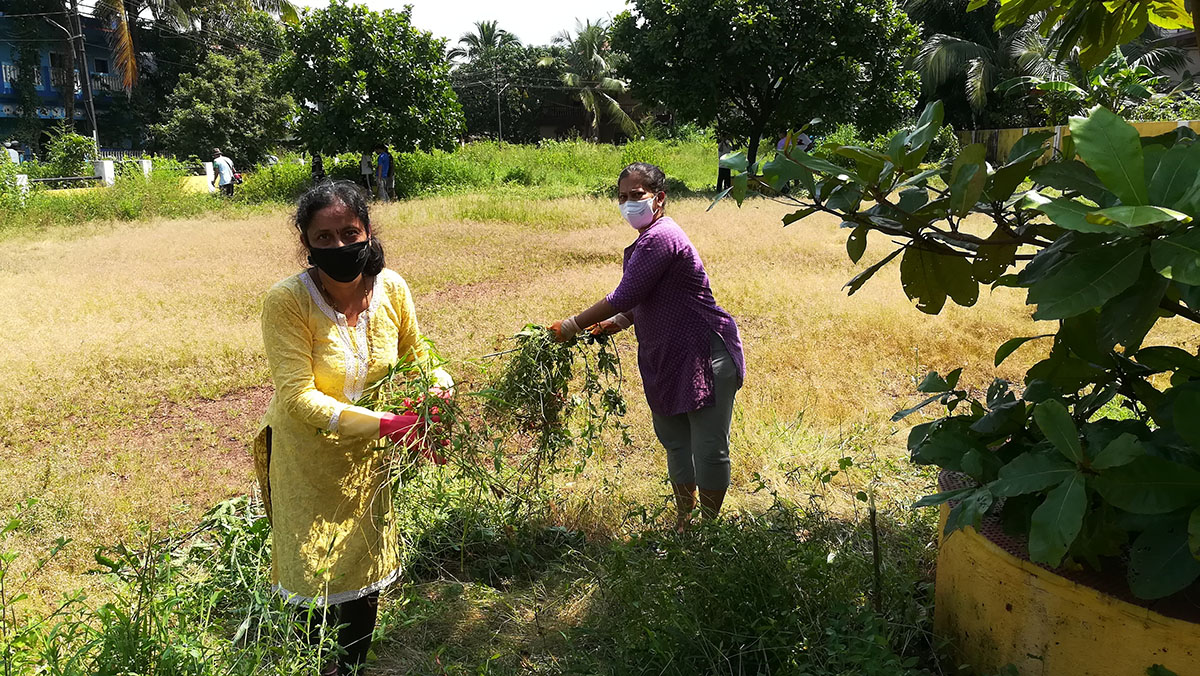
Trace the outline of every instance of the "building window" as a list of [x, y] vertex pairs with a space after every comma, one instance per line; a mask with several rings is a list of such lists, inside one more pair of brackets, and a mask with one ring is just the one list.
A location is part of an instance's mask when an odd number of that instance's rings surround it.
[[107, 74], [110, 72], [109, 61], [106, 59], [96, 58], [94, 61], [94, 72], [100, 74]]
[[61, 53], [53, 51], [49, 53], [51, 68], [66, 68], [66, 56]]

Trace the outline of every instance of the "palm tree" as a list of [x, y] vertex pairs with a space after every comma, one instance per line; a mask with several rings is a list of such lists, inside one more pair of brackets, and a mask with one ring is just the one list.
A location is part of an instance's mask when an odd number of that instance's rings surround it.
[[[111, 28], [108, 38], [117, 71], [121, 75], [124, 88], [128, 93], [137, 81], [138, 72], [137, 55], [133, 37], [133, 24], [145, 11], [149, 14], [151, 23], [187, 33], [196, 30], [196, 18], [206, 9], [211, 9], [214, 3], [206, 0], [96, 0], [93, 12], [95, 16], [108, 24]], [[298, 7], [290, 0], [250, 0], [243, 7], [272, 14], [289, 23], [298, 21]]]
[[509, 46], [520, 46], [521, 42], [514, 34], [502, 29], [498, 29], [498, 21], [477, 21], [475, 25], [475, 32], [464, 33], [459, 41], [459, 46], [447, 51], [447, 57], [452, 60], [457, 59], [464, 59], [472, 61], [490, 51]]
[[[637, 125], [614, 98], [627, 92], [629, 88], [625, 81], [612, 77], [618, 67], [622, 55], [612, 51], [608, 39], [608, 23], [602, 19], [594, 23], [576, 21], [575, 36], [564, 30], [553, 38], [553, 44], [565, 48], [565, 55], [561, 60], [564, 70], [560, 78], [565, 86], [577, 91], [579, 99], [590, 119], [592, 139], [598, 139], [602, 117], [606, 117], [617, 124], [625, 134], [632, 137], [637, 133]], [[548, 56], [539, 60], [539, 65], [547, 66], [557, 63], [556, 57]]]

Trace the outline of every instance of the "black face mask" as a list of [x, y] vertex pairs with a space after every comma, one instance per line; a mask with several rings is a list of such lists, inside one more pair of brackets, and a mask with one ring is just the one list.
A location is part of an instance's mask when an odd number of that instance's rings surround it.
[[334, 248], [309, 248], [308, 262], [315, 266], [336, 281], [344, 283], [352, 282], [362, 274], [369, 256], [369, 240]]

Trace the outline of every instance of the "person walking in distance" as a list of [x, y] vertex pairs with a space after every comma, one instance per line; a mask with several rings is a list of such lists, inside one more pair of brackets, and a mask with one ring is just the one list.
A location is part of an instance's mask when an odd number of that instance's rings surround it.
[[394, 175], [393, 158], [386, 146], [381, 144], [376, 147], [376, 154], [377, 152], [375, 175], [378, 188], [378, 198], [383, 201], [389, 201], [394, 190]]
[[732, 183], [731, 168], [720, 166], [720, 159], [732, 151], [732, 145], [726, 138], [721, 138], [718, 143], [718, 177], [716, 189], [719, 192], [732, 187]]
[[232, 197], [234, 193], [235, 177], [234, 179], [235, 170], [231, 160], [223, 155], [219, 148], [213, 148], [213, 167], [216, 174], [216, 178], [215, 182], [222, 195], [228, 197]]
[[369, 194], [372, 190], [371, 177], [374, 172], [374, 167], [370, 151], [363, 150], [360, 160], [360, 179], [363, 186]]

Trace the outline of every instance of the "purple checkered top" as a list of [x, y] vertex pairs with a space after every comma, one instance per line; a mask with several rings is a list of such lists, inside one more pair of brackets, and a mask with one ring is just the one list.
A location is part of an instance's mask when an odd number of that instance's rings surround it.
[[745, 368], [739, 332], [733, 317], [716, 303], [699, 253], [679, 225], [667, 216], [641, 231], [635, 242], [624, 250], [623, 276], [618, 286], [606, 299], [619, 312], [632, 312], [638, 344], [638, 361], [647, 400], [652, 411], [660, 415], [675, 415], [710, 406], [714, 404], [713, 381], [709, 332], [716, 332], [723, 340], [742, 378]]

